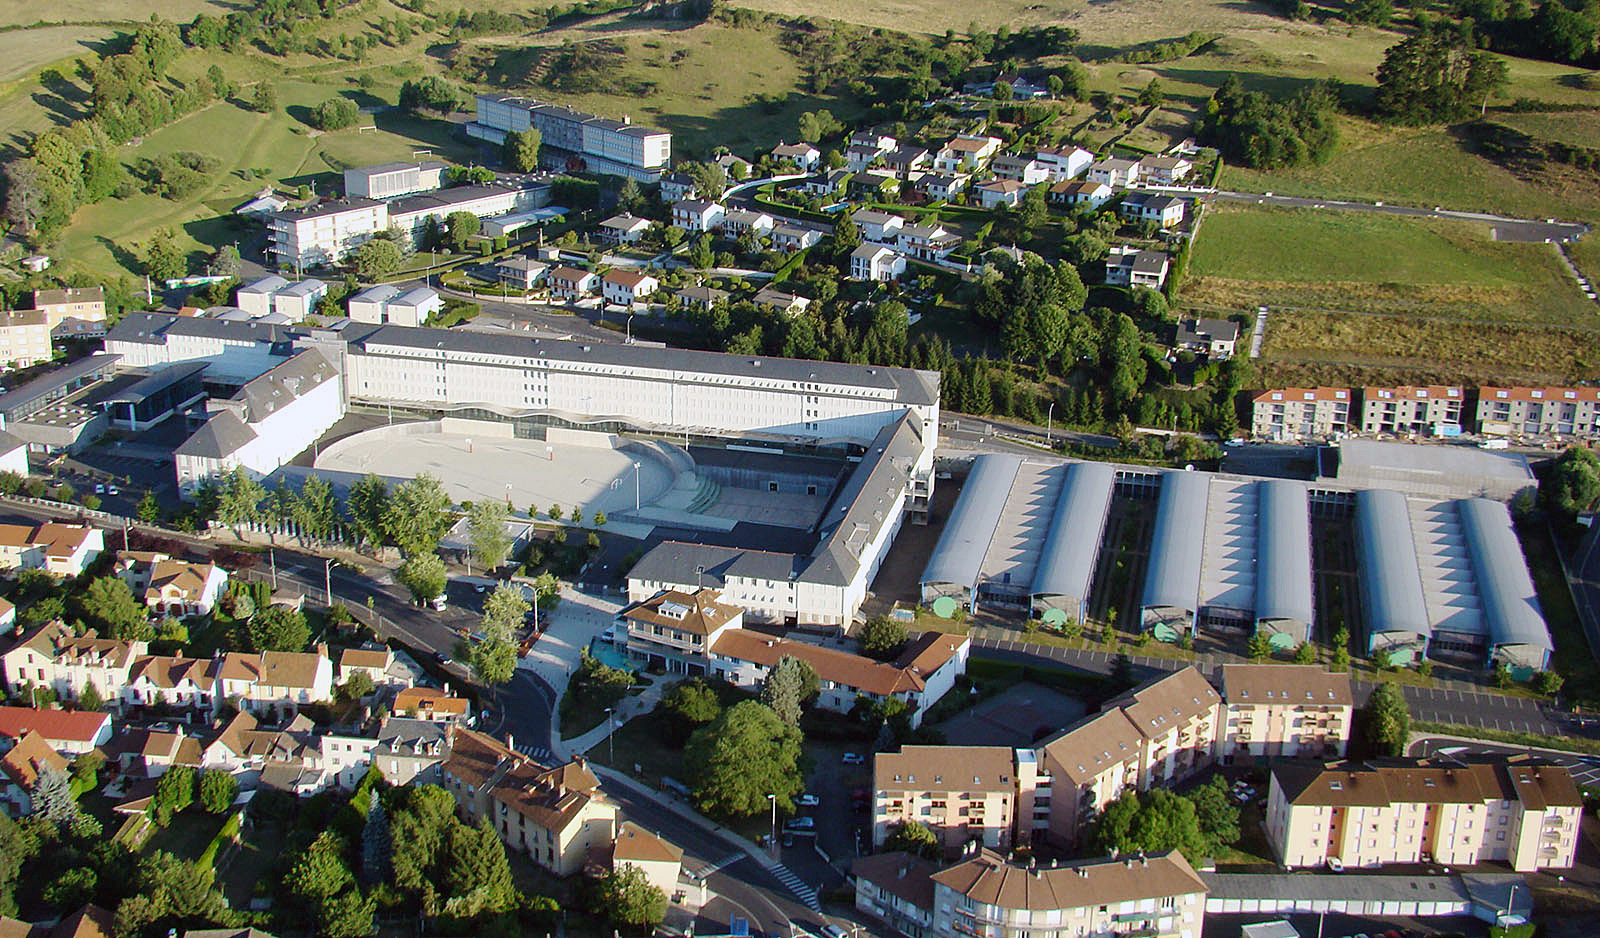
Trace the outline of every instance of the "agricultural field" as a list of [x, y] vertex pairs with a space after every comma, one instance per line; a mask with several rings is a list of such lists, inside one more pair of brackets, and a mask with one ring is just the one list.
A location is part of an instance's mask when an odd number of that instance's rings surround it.
[[1509, 113], [1496, 115], [1494, 121], [1526, 134], [1538, 140], [1562, 143], [1570, 146], [1600, 149], [1600, 111], [1582, 111]]

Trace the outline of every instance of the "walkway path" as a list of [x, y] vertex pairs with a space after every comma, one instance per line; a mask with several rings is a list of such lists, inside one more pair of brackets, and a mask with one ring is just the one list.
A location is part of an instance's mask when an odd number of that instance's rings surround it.
[[1371, 212], [1412, 217], [1427, 217], [1490, 223], [1494, 240], [1524, 242], [1565, 242], [1579, 239], [1591, 229], [1588, 224], [1514, 218], [1484, 213], [1447, 210], [1437, 206], [1431, 209], [1377, 202], [1371, 203], [1331, 199], [1229, 191], [1217, 191], [1213, 197], [1222, 201], [1247, 202], [1287, 207]]
[[561, 742], [559, 727], [559, 703], [571, 675], [578, 665], [582, 652], [592, 640], [613, 623], [621, 604], [569, 588], [561, 591], [561, 602], [553, 611], [541, 618], [542, 633], [528, 654], [517, 662], [519, 669], [526, 670], [553, 693], [549, 703], [549, 749], [563, 759], [571, 753], [585, 751]]

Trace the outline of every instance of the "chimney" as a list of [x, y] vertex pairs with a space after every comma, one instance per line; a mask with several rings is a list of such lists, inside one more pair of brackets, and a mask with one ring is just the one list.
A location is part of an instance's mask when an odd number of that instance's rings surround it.
[[507, 732], [505, 736], [505, 744], [507, 748], [515, 751], [514, 740], [513, 733]]

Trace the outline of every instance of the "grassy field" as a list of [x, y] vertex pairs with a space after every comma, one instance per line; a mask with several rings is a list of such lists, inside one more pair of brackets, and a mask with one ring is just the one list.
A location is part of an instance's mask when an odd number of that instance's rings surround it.
[[1600, 237], [1592, 232], [1582, 238], [1565, 246], [1568, 255], [1583, 274], [1590, 280], [1591, 284], [1600, 283]]
[[[1191, 260], [1191, 279], [1184, 292], [1185, 301], [1246, 309], [1265, 304], [1370, 313], [1389, 312], [1441, 318], [1517, 321], [1593, 326], [1596, 310], [1565, 273], [1552, 245], [1493, 241], [1486, 224], [1326, 210], [1269, 208], [1248, 204], [1218, 203], [1208, 212]], [[1269, 344], [1274, 338], [1275, 316], [1267, 334]]]
[[4, 90], [7, 83], [15, 82], [44, 67], [63, 60], [68, 60], [93, 51], [114, 33], [111, 29], [87, 26], [64, 26], [58, 27], [0, 32], [0, 90]]
[[1570, 112], [1543, 112], [1509, 113], [1495, 116], [1495, 121], [1541, 140], [1559, 142], [1579, 147], [1600, 148], [1600, 111], [1574, 111]]
[[50, 23], [71, 22], [138, 22], [147, 20], [154, 13], [172, 21], [187, 21], [202, 13], [222, 16], [236, 8], [223, 0], [54, 0], [47, 4], [32, 3], [25, 0], [15, 0], [0, 6], [0, 27], [22, 26], [42, 22]]

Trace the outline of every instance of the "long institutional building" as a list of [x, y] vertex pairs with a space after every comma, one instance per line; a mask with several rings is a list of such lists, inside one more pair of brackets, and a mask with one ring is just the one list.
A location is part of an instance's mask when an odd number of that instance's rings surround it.
[[[1350, 488], [1341, 480], [1365, 472], [1366, 481], [1409, 486], [1409, 475], [1378, 469], [1366, 450], [1397, 448], [1460, 461], [1463, 453], [1484, 462], [1505, 457], [1472, 449], [1370, 443], [1347, 451], [1348, 471], [1317, 483], [1092, 463], [1055, 463], [1002, 454], [978, 455], [921, 578], [921, 599], [937, 613], [948, 616], [957, 606], [1008, 609], [1053, 623], [1087, 620], [1093, 591], [1120, 559], [1145, 551], [1137, 623], [1168, 642], [1205, 627], [1262, 632], [1281, 650], [1313, 639], [1317, 611], [1312, 538], [1313, 519], [1328, 518], [1350, 532], [1366, 647], [1402, 664], [1432, 653], [1476, 656], [1485, 666], [1502, 661], [1521, 675], [1549, 667], [1552, 642], [1505, 503], [1440, 486], [1441, 497], [1414, 497], [1389, 488]], [[1112, 544], [1110, 519], [1117, 502], [1147, 516], [1154, 501], [1148, 544]], [[1410, 473], [1437, 480], [1444, 474], [1417, 465]]]
[[567, 107], [509, 95], [485, 94], [477, 96], [475, 120], [464, 126], [467, 136], [501, 145], [508, 133], [537, 129], [541, 134], [540, 163], [554, 169], [625, 176], [642, 182], [657, 182], [671, 163], [671, 133], [580, 112]]
[[521, 436], [542, 435], [545, 426], [578, 426], [610, 432], [634, 431], [726, 443], [730, 437], [779, 448], [838, 454], [850, 460], [848, 471], [831, 496], [810, 548], [790, 554], [663, 542], [637, 564], [629, 588], [640, 599], [666, 588], [716, 587], [725, 599], [748, 609], [750, 620], [848, 625], [904, 518], [927, 513], [940, 414], [937, 372], [341, 321], [331, 328], [289, 327], [139, 313], [126, 316], [105, 338], [106, 352], [117, 368], [159, 375], [202, 366], [212, 417], [178, 451], [180, 481], [186, 493], [238, 465], [261, 477], [288, 463], [355, 405], [382, 406], [417, 420], [453, 416], [512, 423]]

